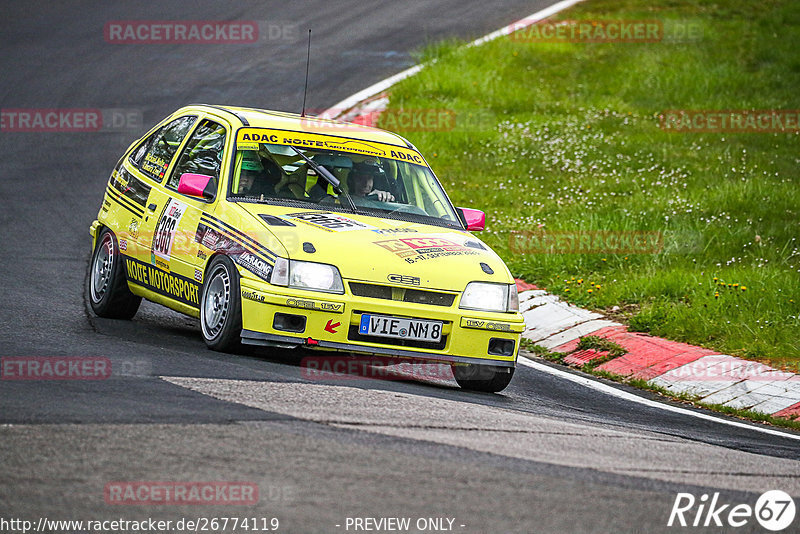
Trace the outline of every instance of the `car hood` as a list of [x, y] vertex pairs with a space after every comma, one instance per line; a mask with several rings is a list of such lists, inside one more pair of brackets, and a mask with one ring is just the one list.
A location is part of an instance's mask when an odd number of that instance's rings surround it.
[[513, 283], [513, 279], [504, 263], [495, 252], [469, 232], [436, 226], [364, 215], [356, 213], [307, 209], [269, 205], [240, 203], [241, 207], [281, 242], [290, 259], [336, 264], [345, 279], [387, 283], [391, 282], [406, 283], [434, 289], [462, 291], [469, 281], [486, 281], [502, 283]]

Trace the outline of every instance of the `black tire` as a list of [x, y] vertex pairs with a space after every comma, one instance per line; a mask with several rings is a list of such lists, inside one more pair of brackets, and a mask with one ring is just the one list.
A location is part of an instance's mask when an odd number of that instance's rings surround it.
[[513, 376], [515, 368], [506, 367], [499, 367], [487, 365], [466, 364], [468, 365], [453, 365], [452, 370], [456, 381], [460, 387], [466, 390], [495, 393], [501, 391], [507, 387]]
[[200, 320], [203, 337], [208, 347], [213, 350], [223, 352], [240, 352], [242, 348], [241, 340], [242, 320], [242, 313], [239, 274], [233, 262], [226, 256], [216, 256], [211, 262], [207, 270], [201, 294], [200, 305], [201, 316]]
[[98, 317], [129, 320], [136, 314], [142, 299], [132, 293], [128, 287], [121, 256], [115, 236], [109, 229], [103, 229], [98, 237], [89, 267], [89, 299], [92, 310]]

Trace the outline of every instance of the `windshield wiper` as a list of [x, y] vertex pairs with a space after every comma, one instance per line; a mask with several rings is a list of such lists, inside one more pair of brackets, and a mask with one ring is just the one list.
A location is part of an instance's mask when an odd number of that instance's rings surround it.
[[316, 163], [296, 148], [296, 147], [289, 145], [289, 147], [293, 150], [302, 158], [307, 162], [316, 173], [324, 178], [332, 187], [335, 193], [340, 196], [344, 196], [351, 211], [356, 212], [357, 209], [351, 197], [342, 189], [340, 181], [332, 173], [322, 166]]

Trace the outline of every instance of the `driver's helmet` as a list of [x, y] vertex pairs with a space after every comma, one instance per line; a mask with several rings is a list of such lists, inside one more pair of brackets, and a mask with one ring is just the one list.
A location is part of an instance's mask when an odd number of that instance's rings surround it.
[[239, 193], [246, 194], [262, 194], [267, 192], [269, 185], [269, 174], [265, 168], [261, 159], [256, 151], [244, 151], [239, 179]]
[[243, 156], [241, 171], [248, 171], [256, 173], [263, 173], [264, 169], [263, 165], [259, 156], [257, 152], [253, 151], [244, 151]]

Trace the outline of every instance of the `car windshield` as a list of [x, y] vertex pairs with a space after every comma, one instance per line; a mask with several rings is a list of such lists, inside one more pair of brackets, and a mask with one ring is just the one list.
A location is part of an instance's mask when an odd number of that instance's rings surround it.
[[[285, 139], [262, 129], [248, 129], [263, 133], [246, 136], [241, 131], [237, 137], [237, 151], [229, 194], [235, 201], [281, 204], [313, 204], [329, 209], [354, 209], [364, 214], [455, 226], [459, 226], [457, 216], [436, 178], [418, 153], [409, 149], [383, 145], [378, 143], [311, 134], [299, 134], [302, 138]], [[313, 143], [304, 138], [312, 136], [325, 139]], [[328, 170], [328, 178], [323, 173], [320, 168]]]

